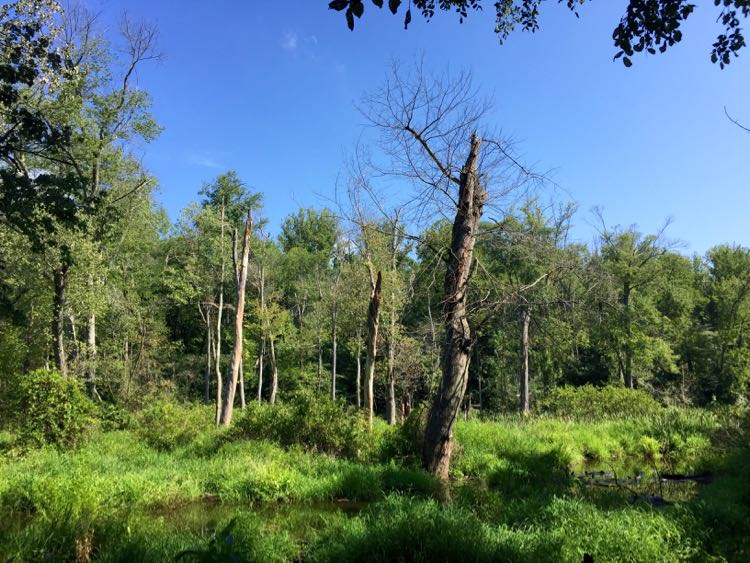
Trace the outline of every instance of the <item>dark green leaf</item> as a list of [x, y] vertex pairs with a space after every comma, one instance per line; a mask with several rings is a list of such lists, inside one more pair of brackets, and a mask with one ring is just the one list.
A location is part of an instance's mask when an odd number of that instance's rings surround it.
[[351, 8], [347, 9], [346, 14], [347, 25], [351, 32], [354, 28], [354, 19], [353, 14]]
[[408, 29], [408, 26], [412, 20], [411, 11], [412, 10], [408, 9], [405, 15], [404, 25], [405, 29]]
[[344, 9], [348, 6], [349, 1], [347, 0], [332, 0], [329, 4], [329, 9], [334, 9], [332, 10], [340, 11]]
[[625, 66], [626, 67], [630, 67], [632, 66], [632, 62], [631, 61], [628, 57], [624, 57], [623, 59], [623, 63]]
[[401, 3], [401, 0], [389, 0], [389, 8], [391, 12], [395, 15], [396, 14]]
[[351, 9], [353, 13], [357, 18], [361, 17], [364, 11], [364, 5], [362, 0], [352, 0], [351, 5]]
[[383, 0], [372, 0], [373, 4], [379, 8], [382, 8], [383, 4]]

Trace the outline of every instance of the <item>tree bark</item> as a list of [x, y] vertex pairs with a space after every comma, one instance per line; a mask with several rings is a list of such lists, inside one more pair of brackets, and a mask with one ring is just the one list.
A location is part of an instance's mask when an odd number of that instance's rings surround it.
[[454, 427], [466, 389], [473, 340], [467, 314], [466, 300], [477, 230], [486, 196], [478, 174], [478, 161], [482, 139], [472, 135], [470, 151], [460, 177], [457, 208], [452, 230], [450, 250], [444, 284], [444, 307], [445, 338], [441, 361], [442, 376], [438, 392], [429, 411], [425, 432], [422, 460], [424, 468], [441, 479], [447, 480], [452, 451]]
[[334, 304], [332, 316], [332, 359], [331, 382], [331, 396], [332, 400], [336, 400], [336, 390], [337, 368], [337, 312]]
[[55, 363], [57, 368], [63, 376], [67, 377], [68, 373], [64, 341], [64, 311], [68, 278], [68, 265], [64, 263], [53, 271], [53, 276], [54, 290], [52, 324]]
[[522, 308], [520, 315], [521, 320], [520, 355], [519, 389], [520, 405], [521, 412], [525, 415], [529, 415], [529, 327], [531, 319], [531, 307], [527, 305]]
[[277, 366], [275, 350], [274, 339], [269, 339], [269, 345], [271, 368], [271, 374], [272, 378], [271, 382], [271, 386], [270, 403], [273, 405], [276, 401], [278, 389], [278, 370]]
[[263, 266], [259, 266], [259, 291], [261, 314], [261, 338], [259, 348], [259, 375], [257, 393], [257, 401], [262, 402], [262, 393], [264, 366], [265, 349], [266, 339], [266, 329], [265, 325], [267, 321], [265, 314], [266, 310], [265, 293], [265, 270]]
[[374, 384], [375, 368], [381, 299], [382, 277], [381, 271], [377, 273], [377, 279], [374, 279], [373, 271], [371, 269], [371, 290], [370, 301], [368, 309], [368, 331], [366, 345], [366, 363], [365, 367], [366, 381], [366, 389], [365, 391], [368, 410], [368, 428], [372, 430], [374, 419]]
[[388, 348], [387, 357], [387, 382], [388, 386], [387, 413], [388, 422], [391, 426], [396, 424], [396, 408], [395, 385], [395, 315], [391, 311], [390, 320], [390, 332], [387, 344]]
[[[239, 265], [237, 243], [238, 245], [237, 236], [238, 232], [236, 226], [232, 230], [232, 257], [236, 291], [239, 292], [240, 282], [240, 269]], [[240, 406], [242, 411], [246, 408], [246, 404], [244, 380], [244, 359], [240, 357], [239, 374]]]
[[220, 362], [221, 360], [221, 329], [223, 310], [225, 262], [224, 261], [224, 225], [225, 211], [223, 202], [222, 201], [221, 218], [221, 272], [219, 298], [216, 329], [215, 352], [216, 396], [216, 419], [215, 421], [217, 426], [221, 423], [223, 406], [222, 402], [223, 392], [223, 385]]
[[356, 357], [356, 405], [358, 409], [362, 407], [361, 392], [361, 329], [358, 325], [356, 337], [357, 344]]
[[246, 406], [246, 402], [244, 380], [244, 359], [240, 359], [239, 378], [240, 403], [241, 410], [245, 410]]
[[624, 379], [624, 384], [626, 388], [633, 389], [634, 385], [632, 369], [632, 325], [630, 311], [630, 300], [631, 288], [630, 283], [627, 279], [624, 283], [623, 292], [624, 319], [626, 340], [624, 348], [625, 362], [623, 375]]
[[249, 257], [250, 237], [252, 222], [252, 212], [249, 208], [247, 216], [243, 241], [243, 247], [241, 268], [237, 294], [235, 317], [235, 332], [234, 347], [230, 365], [231, 373], [227, 388], [222, 416], [222, 424], [228, 427], [231, 423], [235, 397], [243, 351], [243, 333], [245, 298], [245, 292]]
[[261, 337], [259, 348], [258, 365], [258, 381], [257, 394], [256, 398], [258, 402], [262, 402], [262, 393], [263, 379], [264, 367], [265, 345], [265, 338]]
[[395, 425], [397, 420], [396, 411], [397, 408], [396, 403], [395, 380], [391, 377], [388, 382], [388, 421], [389, 425]]
[[207, 358], [206, 369], [204, 379], [204, 395], [206, 404], [210, 403], [210, 384], [212, 364], [212, 348], [213, 344], [212, 340], [211, 319], [211, 310], [209, 307], [206, 314], [207, 342]]
[[88, 316], [87, 331], [87, 386], [89, 394], [92, 398], [100, 399], [96, 385], [96, 363], [97, 359], [96, 336], [96, 315], [92, 313]]

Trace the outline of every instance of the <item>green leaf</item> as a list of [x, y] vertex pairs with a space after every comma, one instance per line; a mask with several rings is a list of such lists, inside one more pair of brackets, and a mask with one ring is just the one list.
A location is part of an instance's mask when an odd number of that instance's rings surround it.
[[412, 20], [411, 11], [412, 10], [408, 9], [405, 15], [404, 26], [405, 29], [408, 29], [408, 26]]
[[373, 4], [379, 8], [382, 8], [383, 4], [383, 0], [372, 0]]
[[347, 25], [351, 32], [352, 31], [354, 30], [354, 21], [353, 14], [351, 8], [350, 8], [346, 10], [346, 15]]
[[401, 0], [389, 0], [389, 8], [391, 12], [395, 15], [396, 14], [401, 3]]
[[632, 62], [629, 57], [624, 57], [623, 60], [623, 64], [628, 68], [632, 66]]

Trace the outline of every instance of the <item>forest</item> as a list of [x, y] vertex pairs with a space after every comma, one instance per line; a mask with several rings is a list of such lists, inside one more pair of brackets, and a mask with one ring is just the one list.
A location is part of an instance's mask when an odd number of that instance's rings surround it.
[[[294, 206], [280, 224], [271, 223], [253, 179], [228, 168], [188, 188], [197, 195], [172, 221], [159, 199], [159, 181], [137, 155], [163, 132], [149, 94], [138, 85], [138, 71], [160, 57], [157, 28], [124, 15], [115, 38], [83, 5], [61, 5], [53, 0], [13, 0], [0, 6], [0, 556], [9, 561], [744, 561], [750, 550], [750, 247], [720, 241], [699, 255], [671, 235], [669, 218], [653, 232], [612, 223], [605, 209], [583, 210], [488, 117], [493, 103], [467, 70], [434, 70], [426, 56], [395, 61], [381, 69], [382, 85], [353, 101], [365, 125], [359, 138], [348, 139], [336, 185], [317, 207]], [[571, 235], [574, 224], [586, 221], [596, 234], [589, 243]]]

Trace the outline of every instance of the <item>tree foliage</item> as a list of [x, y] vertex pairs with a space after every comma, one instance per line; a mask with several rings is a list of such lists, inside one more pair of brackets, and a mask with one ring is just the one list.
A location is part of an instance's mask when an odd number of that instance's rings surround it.
[[[612, 34], [614, 45], [617, 50], [614, 59], [621, 59], [626, 68], [632, 66], [632, 58], [635, 53], [645, 52], [651, 54], [662, 53], [682, 40], [682, 25], [695, 10], [696, 5], [688, 0], [629, 0], [626, 10]], [[724, 69], [746, 44], [741, 26], [741, 18], [747, 18], [750, 13], [750, 4], [745, 0], [714, 0], [714, 5], [720, 10], [716, 20], [724, 27], [712, 46], [711, 61]], [[495, 31], [501, 44], [518, 28], [524, 31], [533, 33], [539, 29], [540, 7], [546, 0], [501, 0], [494, 2], [495, 20]], [[489, 2], [483, 4], [481, 0], [414, 0], [409, 2], [404, 15], [404, 25], [407, 29], [412, 20], [412, 5], [428, 22], [439, 11], [454, 11], [461, 24], [471, 12], [481, 11]], [[329, 2], [329, 9], [344, 12], [349, 29], [354, 30], [354, 18], [361, 18], [365, 8], [365, 0], [334, 0]], [[563, 4], [578, 18], [580, 9], [587, 0], [557, 0], [557, 4]], [[400, 0], [389, 0], [388, 8], [395, 16], [404, 3]], [[384, 0], [372, 0], [372, 4], [379, 8], [383, 8]]]

